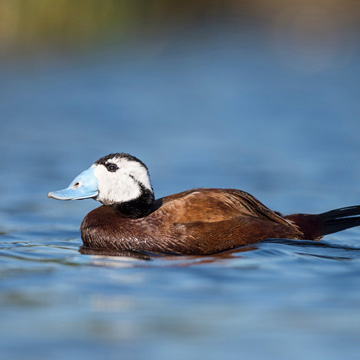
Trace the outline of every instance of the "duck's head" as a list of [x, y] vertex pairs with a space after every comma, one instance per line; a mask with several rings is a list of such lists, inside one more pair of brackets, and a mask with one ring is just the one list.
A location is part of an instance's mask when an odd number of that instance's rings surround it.
[[135, 157], [125, 153], [115, 153], [103, 157], [98, 160], [88, 169], [84, 171], [73, 180], [69, 186], [65, 189], [47, 193], [48, 197], [60, 200], [77, 200], [81, 199], [92, 198], [106, 205], [115, 205], [128, 204], [134, 202], [151, 205], [154, 200], [154, 195], [149, 176], [148, 170], [144, 163]]

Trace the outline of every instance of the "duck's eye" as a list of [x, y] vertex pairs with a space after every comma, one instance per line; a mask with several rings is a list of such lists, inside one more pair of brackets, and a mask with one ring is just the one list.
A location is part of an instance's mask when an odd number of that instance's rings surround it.
[[106, 165], [107, 170], [111, 172], [115, 172], [118, 168], [119, 167], [115, 164], [111, 163]]

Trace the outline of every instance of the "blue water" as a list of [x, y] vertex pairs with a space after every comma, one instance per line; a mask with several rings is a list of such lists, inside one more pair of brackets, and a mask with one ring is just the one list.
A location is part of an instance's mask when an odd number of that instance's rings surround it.
[[80, 254], [79, 225], [85, 214], [98, 205], [95, 201], [61, 202], [47, 199], [46, 192], [66, 187], [74, 177], [100, 157], [111, 152], [126, 151], [142, 159], [149, 167], [155, 193], [158, 197], [195, 187], [238, 188], [250, 192], [271, 208], [285, 213], [300, 212], [316, 213], [343, 206], [360, 204], [360, 105], [360, 52], [355, 46], [349, 53], [339, 53], [322, 67], [313, 68], [304, 60], [295, 61], [291, 48], [276, 46], [257, 34], [240, 35], [219, 29], [208, 33], [183, 34], [166, 41], [98, 49], [84, 54], [42, 54], [2, 64], [0, 70], [0, 187], [0, 339], [1, 359], [76, 359], [80, 358], [173, 359], [265, 358], [270, 359], [357, 359], [360, 348], [360, 229], [352, 229], [328, 236], [320, 243], [273, 240], [218, 256], [157, 258], [147, 260]]

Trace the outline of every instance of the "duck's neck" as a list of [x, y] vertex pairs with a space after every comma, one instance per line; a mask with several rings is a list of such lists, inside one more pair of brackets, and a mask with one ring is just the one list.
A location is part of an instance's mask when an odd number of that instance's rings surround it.
[[116, 208], [117, 212], [123, 216], [130, 218], [138, 218], [145, 217], [153, 211], [155, 199], [154, 197], [154, 193], [148, 189], [143, 186], [141, 190], [141, 194], [138, 198], [125, 202], [112, 205]]

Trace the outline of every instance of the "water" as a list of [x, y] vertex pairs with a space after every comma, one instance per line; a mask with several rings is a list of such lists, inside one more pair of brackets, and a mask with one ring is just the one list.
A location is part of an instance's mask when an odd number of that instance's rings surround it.
[[279, 52], [259, 38], [240, 37], [219, 29], [187, 37], [183, 34], [170, 43], [141, 44], [137, 48], [101, 49], [84, 55], [44, 56], [2, 65], [0, 72], [1, 89], [0, 158], [2, 199], [0, 206], [0, 345], [2, 358], [54, 359], [97, 358], [136, 359], [201, 358], [212, 359], [242, 357], [277, 359], [333, 359], [358, 357], [360, 329], [360, 260], [360, 230], [356, 228], [328, 236], [321, 243], [272, 240], [250, 247], [216, 256], [155, 258], [148, 260], [80, 254], [79, 224], [86, 213], [98, 205], [94, 201], [58, 202], [46, 198], [47, 191], [63, 188], [79, 173], [100, 157], [111, 152], [126, 151], [142, 159], [149, 167], [155, 192], [158, 197], [195, 187], [233, 187], [248, 191], [272, 208], [285, 213], [298, 212], [314, 213], [360, 203], [358, 155], [360, 151], [359, 94], [359, 51], [337, 57], [324, 68], [314, 70], [294, 64], [291, 51]]

